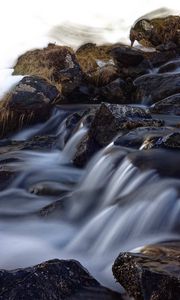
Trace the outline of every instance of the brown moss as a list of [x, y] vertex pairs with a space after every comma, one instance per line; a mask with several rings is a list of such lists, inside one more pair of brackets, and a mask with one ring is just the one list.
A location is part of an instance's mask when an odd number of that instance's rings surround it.
[[101, 60], [105, 62], [107, 62], [111, 59], [111, 55], [110, 52], [112, 48], [112, 46], [111, 44], [98, 46], [96, 44], [90, 43], [86, 43], [88, 44], [83, 45], [76, 51], [76, 55], [80, 65], [82, 69], [85, 73], [89, 73], [95, 71], [97, 68], [98, 67], [97, 60]]
[[145, 19], [138, 20], [135, 24], [131, 29], [130, 34], [130, 39], [133, 45], [134, 41], [136, 40], [141, 44], [146, 47], [148, 46], [156, 47], [160, 45], [161, 44], [166, 44], [170, 42], [173, 42], [180, 46], [179, 36], [180, 24], [180, 16], [168, 16], [164, 18], [155, 18], [151, 20]]
[[53, 44], [49, 44], [47, 48], [32, 50], [27, 52], [18, 58], [18, 60], [15, 66], [13, 75], [35, 75], [49, 79], [61, 92], [61, 83], [58, 77], [58, 72], [69, 67], [73, 67], [73, 65], [76, 61], [75, 56], [72, 49], [68, 47], [60, 46]]

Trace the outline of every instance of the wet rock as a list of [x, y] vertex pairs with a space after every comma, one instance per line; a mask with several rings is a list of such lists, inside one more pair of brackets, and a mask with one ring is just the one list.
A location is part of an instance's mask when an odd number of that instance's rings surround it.
[[119, 136], [114, 142], [115, 145], [118, 146], [128, 147], [135, 148], [139, 148], [148, 140], [152, 140], [160, 137], [161, 136], [162, 137], [175, 131], [175, 129], [171, 127], [142, 127], [132, 130], [124, 135]]
[[102, 286], [82, 267], [80, 263], [74, 260], [69, 260], [69, 261], [54, 259], [29, 268], [13, 270], [12, 271], [0, 270], [0, 299], [5, 300], [5, 299], [12, 300], [18, 299], [35, 300], [49, 300], [53, 299], [56, 300], [66, 299], [70, 300], [91, 299], [104, 299], [110, 300], [121, 299], [121, 296], [117, 292], [113, 292]]
[[127, 157], [134, 166], [138, 168], [142, 171], [152, 170], [156, 170], [156, 171], [160, 176], [165, 177], [171, 177], [180, 178], [180, 168], [179, 170], [180, 158], [179, 151], [173, 151], [169, 149], [162, 149], [158, 148], [160, 149], [155, 149], [136, 151], [129, 153]]
[[1, 191], [7, 188], [11, 183], [15, 177], [16, 176], [15, 172], [12, 172], [14, 171], [10, 169], [12, 168], [7, 167], [4, 165], [0, 165], [0, 191]]
[[84, 137], [81, 141], [77, 148], [76, 152], [73, 159], [74, 164], [78, 167], [83, 167], [93, 155], [94, 154], [101, 149], [101, 146], [99, 145], [98, 144], [91, 135], [88, 134], [84, 136]]
[[150, 62], [145, 56], [143, 51], [133, 48], [126, 46], [121, 46], [119, 47], [115, 47], [111, 52], [113, 58], [119, 70], [120, 75], [122, 78], [126, 78], [130, 77], [130, 78], [134, 79], [142, 75], [149, 73], [149, 68], [150, 70], [152, 66]]
[[153, 126], [153, 125], [158, 127], [163, 125], [162, 121], [152, 119], [151, 115], [150, 115], [149, 111], [139, 107], [134, 107], [126, 105], [122, 105], [103, 103], [97, 112], [90, 128], [89, 134], [94, 137], [95, 141], [101, 146], [103, 147], [109, 144], [112, 140], [117, 134], [119, 132], [125, 132], [138, 127], [149, 126]]
[[178, 68], [179, 70], [180, 66], [180, 61], [178, 60], [176, 61], [171, 61], [167, 63], [159, 68], [158, 73], [163, 73], [172, 72], [176, 72]]
[[100, 105], [95, 105], [88, 108], [88, 107], [76, 112], [75, 112], [67, 117], [65, 121], [65, 127], [66, 129], [64, 137], [64, 144], [62, 145], [62, 149], [63, 148], [69, 139], [79, 130], [81, 126], [86, 126], [84, 127], [89, 128], [94, 118], [96, 112], [99, 106]]
[[[6, 154], [8, 153], [12, 153], [16, 151], [24, 150], [43, 151], [51, 150], [51, 149], [55, 148], [56, 141], [55, 137], [51, 136], [36, 136], [26, 141], [17, 141], [5, 139], [0, 141], [0, 155]], [[1, 157], [1, 162], [2, 160], [2, 155]]]
[[148, 150], [154, 148], [161, 148], [172, 149], [179, 150], [180, 148], [180, 132], [174, 132], [164, 136], [157, 136], [159, 135], [152, 137], [148, 137], [144, 142], [142, 146], [142, 147], [144, 150]]
[[106, 103], [102, 103], [98, 110], [97, 110], [93, 121], [87, 134], [80, 143], [77, 149], [76, 154], [74, 159], [74, 163], [79, 166], [84, 165], [87, 161], [95, 152], [103, 147], [108, 145], [115, 137], [120, 132], [124, 133], [130, 130], [138, 127], [149, 126], [156, 126], [158, 127], [163, 125], [163, 122], [158, 120], [153, 120], [148, 110], [142, 108], [123, 105], [111, 104]]
[[170, 96], [176, 94], [180, 93], [180, 74], [165, 74], [161, 75], [158, 74], [154, 75], [145, 75], [135, 80], [134, 83], [137, 89], [136, 92], [136, 99], [140, 101], [140, 100], [147, 103], [147, 102], [151, 104]]
[[141, 44], [146, 47], [156, 47], [163, 44], [166, 45], [173, 42], [179, 46], [180, 45], [179, 40], [180, 18], [180, 16], [168, 16], [164, 18], [155, 18], [150, 20], [146, 19], [141, 19], [137, 21], [130, 31], [130, 36], [131, 44], [132, 46], [135, 40], [136, 40]]
[[148, 247], [145, 249], [143, 249], [141, 254], [133, 253], [121, 253], [115, 261], [113, 268], [113, 273], [118, 282], [128, 291], [129, 295], [134, 297], [135, 300], [179, 300], [180, 290], [180, 280], [179, 276], [180, 270], [180, 248], [179, 244], [175, 245], [162, 244]]
[[167, 50], [163, 52], [157, 50], [153, 51], [143, 51], [143, 54], [146, 59], [148, 59], [151, 65], [151, 67], [155, 67], [153, 68], [160, 67], [160, 69], [162, 65], [162, 68], [166, 66], [165, 65], [171, 64], [171, 61], [179, 58], [179, 53], [174, 49], [170, 49], [172, 50]]
[[1, 102], [0, 119], [0, 132], [1, 138], [24, 127], [34, 124], [38, 123], [43, 122], [48, 119], [50, 115], [55, 101], [59, 94], [57, 88], [44, 79], [36, 76], [26, 76], [20, 81], [12, 91], [3, 98]]
[[151, 113], [158, 114], [169, 114], [180, 115], [180, 93], [179, 93], [166, 98], [157, 102], [153, 105], [150, 108]]

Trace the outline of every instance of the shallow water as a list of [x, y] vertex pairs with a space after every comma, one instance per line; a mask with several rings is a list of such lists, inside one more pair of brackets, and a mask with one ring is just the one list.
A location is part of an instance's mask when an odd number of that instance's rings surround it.
[[[54, 257], [63, 258], [77, 258], [93, 274], [103, 283], [112, 288], [119, 289], [112, 277], [111, 268], [113, 261], [120, 251], [125, 251], [158, 241], [179, 239], [178, 231], [180, 211], [180, 181], [176, 179], [161, 178], [155, 170], [141, 171], [134, 166], [127, 157], [128, 150], [110, 145], [95, 155], [85, 169], [78, 169], [72, 166], [71, 159], [80, 138], [87, 130], [82, 127], [68, 142], [64, 148], [59, 147], [58, 140], [63, 146], [63, 139], [64, 131], [59, 130], [69, 113], [57, 109], [53, 113], [51, 118], [46, 123], [39, 126], [42, 133], [49, 123], [48, 130], [57, 136], [57, 143], [52, 151], [39, 152], [26, 150], [6, 153], [1, 155], [1, 162], [9, 160], [6, 166], [17, 172], [17, 176], [5, 190], [0, 193], [0, 235], [2, 243], [0, 259], [0, 267], [9, 269], [28, 266]], [[60, 199], [63, 205], [46, 215], [39, 212], [45, 207]], [[37, 133], [32, 127], [20, 133], [25, 139]]]

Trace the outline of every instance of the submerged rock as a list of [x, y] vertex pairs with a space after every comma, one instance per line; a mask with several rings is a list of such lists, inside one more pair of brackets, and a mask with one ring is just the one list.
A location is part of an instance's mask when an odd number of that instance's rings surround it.
[[12, 300], [18, 299], [21, 300], [25, 299], [28, 300], [59, 300], [63, 299], [72, 300], [97, 299], [110, 300], [121, 299], [121, 295], [102, 286], [82, 267], [80, 263], [74, 260], [62, 260], [54, 259], [29, 268], [12, 270], [13, 271], [0, 270], [0, 299], [5, 300], [5, 299]]
[[152, 119], [149, 111], [142, 108], [137, 107], [133, 107], [126, 105], [120, 105], [114, 104], [102, 103], [98, 110], [97, 110], [92, 123], [91, 124], [89, 131], [80, 143], [77, 149], [76, 154], [74, 159], [74, 163], [79, 166], [84, 165], [87, 161], [95, 152], [103, 147], [108, 145], [114, 139], [117, 134], [121, 132], [125, 133], [132, 129], [139, 127], [148, 126], [156, 126], [158, 127], [163, 125], [163, 121]]
[[146, 47], [156, 47], [163, 44], [166, 45], [166, 49], [168, 43], [170, 47], [174, 47], [174, 44], [180, 46], [179, 34], [180, 26], [180, 16], [168, 16], [164, 18], [155, 18], [151, 20], [145, 19], [141, 19], [137, 21], [130, 31], [130, 36], [131, 44], [132, 46], [135, 40], [136, 40], [141, 44]]
[[180, 290], [180, 247], [179, 243], [167, 244], [158, 245], [147, 247], [141, 251], [143, 253], [121, 253], [115, 261], [113, 268], [113, 273], [118, 282], [128, 291], [129, 295], [134, 297], [135, 300], [179, 300]]
[[170, 96], [176, 94], [180, 93], [180, 74], [167, 74], [159, 75], [161, 74], [157, 74], [153, 75], [145, 75], [137, 79], [136, 79], [134, 83], [137, 89], [136, 92], [136, 99], [147, 103], [147, 102], [151, 104]]
[[24, 127], [30, 125], [42, 122], [48, 119], [51, 113], [54, 103], [59, 95], [59, 92], [56, 87], [51, 84], [45, 79], [35, 76], [26, 76], [20, 81], [12, 91], [3, 98], [1, 102], [0, 119], [0, 132], [1, 138]]
[[151, 113], [158, 114], [169, 114], [180, 115], [180, 93], [178, 93], [157, 102], [153, 105], [150, 108]]

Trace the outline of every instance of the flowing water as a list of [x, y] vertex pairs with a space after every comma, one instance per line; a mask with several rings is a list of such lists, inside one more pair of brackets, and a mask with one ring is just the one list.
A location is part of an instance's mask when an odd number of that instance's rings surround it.
[[[77, 258], [93, 274], [102, 282], [112, 288], [116, 287], [110, 271], [113, 261], [120, 251], [126, 251], [141, 247], [145, 244], [167, 240], [174, 240], [179, 238], [178, 230], [180, 213], [180, 183], [178, 179], [160, 177], [155, 169], [141, 171], [133, 165], [128, 156], [130, 149], [117, 147], [112, 143], [96, 154], [84, 169], [78, 169], [74, 167], [71, 161], [80, 140], [87, 130], [82, 123], [79, 129], [65, 145], [65, 141], [68, 134], [65, 126], [67, 116], [79, 108], [57, 108], [53, 112], [51, 117], [46, 123], [37, 125], [17, 133], [10, 138], [17, 141], [28, 140], [37, 135], [51, 135], [57, 139], [53, 150], [44, 149], [43, 151], [17, 150], [1, 154], [0, 159], [1, 163], [6, 162], [6, 167], [16, 172], [16, 176], [6, 189], [0, 192], [0, 238], [1, 242], [0, 259], [0, 267], [8, 269], [19, 267], [29, 266], [51, 258]], [[49, 42], [55, 41], [62, 44], [69, 44], [76, 48], [84, 42], [93, 41], [101, 43], [105, 41], [110, 42], [124, 41], [128, 42], [127, 37], [129, 28], [138, 17], [156, 9], [153, 15], [166, 15], [169, 9], [178, 11], [178, 1], [172, 0], [169, 8], [165, 10], [164, 6], [169, 5], [169, 1], [134, 1], [126, 0], [126, 7], [118, 1], [112, 0], [110, 4], [103, 1], [73, 1], [67, 3], [54, 0], [48, 1], [31, 1], [28, 8], [26, 2], [18, 0], [12, 1], [6, 0], [1, 9], [0, 16], [1, 47], [0, 52], [0, 92], [1, 96], [22, 78], [21, 76], [11, 76], [13, 66], [18, 55], [29, 49], [45, 46]], [[43, 216], [44, 208], [56, 202], [57, 208]], [[178, 68], [172, 72], [179, 72]]]

